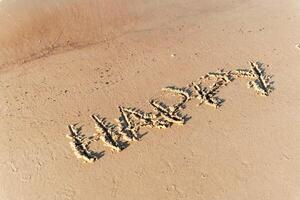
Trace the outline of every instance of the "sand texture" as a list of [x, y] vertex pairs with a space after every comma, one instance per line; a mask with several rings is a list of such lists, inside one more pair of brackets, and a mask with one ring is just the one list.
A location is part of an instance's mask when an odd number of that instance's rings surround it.
[[172, 0], [161, 1], [127, 0], [67, 0], [59, 1], [19, 0], [15, 1], [1, 0], [0, 6], [0, 200], [93, 200], [98, 199], [163, 200], [300, 200], [300, 95], [298, 86], [300, 82], [300, 1], [296, 0], [190, 0], [186, 1]]

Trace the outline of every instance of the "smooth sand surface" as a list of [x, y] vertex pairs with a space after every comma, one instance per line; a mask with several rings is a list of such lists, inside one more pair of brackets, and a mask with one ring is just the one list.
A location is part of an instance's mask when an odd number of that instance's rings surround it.
[[[300, 78], [300, 0], [202, 0], [130, 1], [126, 0], [76, 1], [16, 1], [2, 0], [0, 4], [0, 180], [0, 200], [79, 200], [110, 199], [147, 200], [166, 199], [207, 200], [300, 200], [300, 96], [299, 92]], [[173, 126], [167, 130], [143, 129], [147, 134], [119, 153], [111, 151], [100, 142], [92, 145], [94, 150], [105, 151], [105, 156], [93, 163], [85, 163], [74, 155], [67, 137], [69, 124], [80, 123], [85, 134], [91, 135], [95, 132], [91, 114], [100, 114], [113, 122], [120, 114], [117, 106], [132, 106], [151, 112], [148, 100], [152, 98], [165, 98], [161, 88], [171, 85], [182, 87], [204, 75], [220, 68], [227, 70], [239, 68], [248, 68], [248, 61], [262, 61], [266, 66], [267, 73], [274, 75], [275, 89], [267, 98], [257, 95], [253, 89], [247, 89], [247, 80], [235, 81], [222, 89], [218, 95], [226, 100], [218, 110], [208, 106], [197, 106], [197, 100], [191, 101], [183, 112], [192, 118], [183, 126]]]

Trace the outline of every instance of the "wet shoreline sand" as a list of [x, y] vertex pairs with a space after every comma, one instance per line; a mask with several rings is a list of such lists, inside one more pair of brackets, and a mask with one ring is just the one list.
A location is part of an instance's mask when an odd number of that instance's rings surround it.
[[[91, 11], [88, 19], [94, 20], [89, 23], [84, 20], [86, 11], [79, 10], [79, 22], [87, 24], [83, 27], [74, 22], [68, 24], [58, 43], [66, 44], [68, 40], [81, 41], [103, 41], [98, 44], [77, 48], [63, 48], [22, 64], [17, 62], [43, 49], [56, 38], [65, 22], [63, 18], [55, 24], [55, 18], [46, 23], [37, 15], [37, 19], [23, 18], [30, 24], [23, 27], [21, 22], [12, 28], [13, 18], [7, 18], [8, 10], [0, 9], [0, 26], [5, 28], [0, 30], [0, 63], [15, 62], [5, 65], [0, 71], [0, 149], [0, 199], [19, 199], [174, 199], [298, 199], [300, 182], [299, 114], [300, 109], [297, 104], [300, 98], [297, 86], [299, 82], [300, 50], [296, 46], [299, 42], [300, 27], [299, 2], [294, 0], [282, 1], [196, 1], [181, 2], [176, 0], [159, 2], [136, 1], [131, 4], [119, 1], [109, 5], [90, 1], [90, 5], [108, 8], [105, 13], [97, 15]], [[223, 68], [227, 71], [239, 68], [249, 69], [248, 61], [260, 61], [265, 64], [266, 72], [273, 75], [275, 90], [267, 98], [258, 96], [253, 89], [247, 89], [247, 80], [234, 81], [216, 95], [226, 100], [222, 106], [215, 110], [208, 106], [197, 106], [197, 99], [190, 102], [183, 111], [192, 118], [183, 126], [174, 126], [164, 130], [145, 128], [142, 139], [120, 152], [111, 151], [100, 142], [91, 143], [91, 149], [107, 153], [96, 162], [89, 164], [77, 159], [69, 145], [70, 140], [65, 136], [69, 133], [68, 124], [83, 123], [84, 134], [91, 135], [95, 133], [94, 124], [90, 116], [94, 114], [101, 114], [111, 121], [120, 116], [119, 106], [137, 107], [146, 112], [154, 111], [149, 103], [149, 99], [160, 99], [169, 103], [176, 103], [173, 96], [169, 97], [160, 91], [163, 86], [184, 86], [206, 74]], [[72, 15], [66, 14], [66, 22], [73, 20]], [[114, 22], [102, 21], [106, 16]], [[41, 13], [48, 9], [46, 5]], [[115, 17], [123, 13], [121, 18]], [[82, 29], [82, 33], [74, 31]], [[45, 31], [40, 33], [36, 29]]]

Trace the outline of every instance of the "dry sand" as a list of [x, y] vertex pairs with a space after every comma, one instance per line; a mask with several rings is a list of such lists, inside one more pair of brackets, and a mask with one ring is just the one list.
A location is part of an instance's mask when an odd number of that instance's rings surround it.
[[[49, 1], [2, 0], [0, 4], [0, 185], [0, 200], [36, 199], [49, 200], [137, 199], [236, 200], [252, 199], [275, 200], [300, 200], [300, 95], [298, 86], [300, 82], [300, 0], [197, 0], [181, 1], [177, 0], [155, 1], [120, 0], [82, 1]], [[192, 118], [183, 126], [176, 126], [163, 130], [150, 128], [141, 130], [145, 134], [140, 141], [131, 142], [129, 147], [120, 152], [113, 152], [99, 142], [93, 143], [91, 148], [100, 152], [105, 150], [105, 155], [93, 163], [85, 163], [74, 155], [67, 137], [69, 124], [79, 123], [83, 125], [83, 132], [88, 135], [95, 133], [94, 124], [90, 116], [98, 113], [112, 121], [120, 116], [118, 106], [138, 107], [148, 112], [153, 111], [147, 100], [154, 98], [166, 98], [161, 88], [171, 85], [184, 86], [209, 72], [222, 68], [229, 70], [239, 68], [248, 68], [248, 61], [260, 61], [266, 64], [267, 73], [273, 74], [275, 91], [267, 97], [258, 96], [253, 89], [247, 89], [247, 80], [236, 81], [221, 89], [218, 95], [226, 100], [218, 110], [208, 106], [197, 106], [198, 102], [194, 100], [188, 103], [184, 112]]]

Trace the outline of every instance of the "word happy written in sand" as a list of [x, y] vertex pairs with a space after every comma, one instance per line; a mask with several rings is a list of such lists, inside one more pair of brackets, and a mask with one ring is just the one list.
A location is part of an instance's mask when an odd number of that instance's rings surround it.
[[220, 70], [216, 72], [211, 72], [201, 77], [196, 81], [188, 85], [188, 87], [180, 88], [173, 86], [163, 88], [164, 91], [172, 93], [181, 97], [181, 101], [176, 104], [169, 106], [164, 103], [152, 98], [149, 102], [155, 111], [148, 113], [136, 108], [134, 108], [119, 106], [119, 110], [121, 115], [116, 125], [109, 122], [104, 118], [95, 114], [91, 116], [95, 123], [95, 127], [96, 133], [90, 137], [86, 137], [81, 131], [81, 127], [77, 127], [77, 124], [69, 125], [70, 133], [67, 135], [71, 140], [70, 144], [76, 156], [87, 162], [94, 162], [105, 154], [102, 152], [93, 152], [89, 147], [91, 143], [101, 140], [105, 146], [109, 147], [113, 151], [119, 152], [126, 148], [130, 142], [137, 141], [139, 140], [141, 136], [139, 132], [142, 127], [147, 127], [163, 129], [168, 128], [175, 124], [180, 125], [184, 125], [187, 120], [187, 116], [182, 115], [181, 112], [190, 100], [195, 99], [199, 101], [200, 105], [205, 104], [217, 108], [223, 104], [224, 100], [217, 96], [219, 89], [240, 78], [245, 78], [249, 79], [248, 86], [250, 88], [254, 88], [258, 95], [267, 96], [275, 89], [272, 86], [271, 76], [265, 73], [264, 65], [260, 62], [250, 63], [250, 69], [240, 69], [229, 71]]

